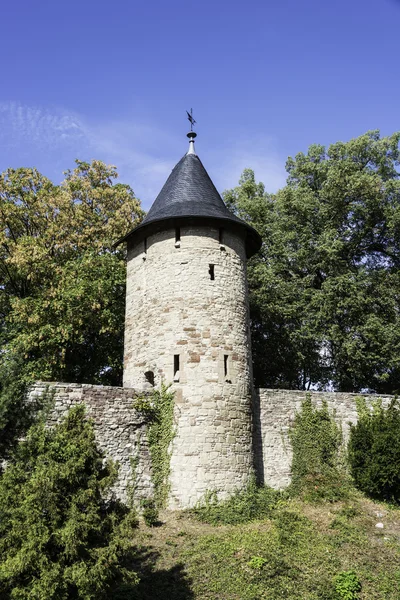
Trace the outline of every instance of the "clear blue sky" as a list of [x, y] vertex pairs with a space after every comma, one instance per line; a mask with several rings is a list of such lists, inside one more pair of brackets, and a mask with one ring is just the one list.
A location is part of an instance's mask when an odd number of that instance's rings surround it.
[[275, 2], [263, 0], [204, 0], [200, 1], [162, 0], [68, 0], [3, 0], [2, 7], [0, 114], [0, 171], [10, 166], [35, 166], [54, 181], [62, 180], [62, 171], [73, 167], [74, 159], [101, 159], [118, 167], [122, 181], [130, 183], [147, 209], [177, 160], [187, 151], [185, 110], [193, 107], [198, 137], [195, 148], [220, 191], [235, 185], [243, 168], [251, 166], [270, 192], [285, 184], [285, 159], [315, 143], [327, 144], [359, 135], [370, 129], [380, 129], [385, 136], [400, 128], [400, 0], [282, 0]]

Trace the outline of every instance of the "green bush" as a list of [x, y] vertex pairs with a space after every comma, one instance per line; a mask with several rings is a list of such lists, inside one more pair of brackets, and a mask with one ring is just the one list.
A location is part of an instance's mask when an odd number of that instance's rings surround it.
[[46, 599], [61, 600], [80, 599], [85, 600], [109, 598], [111, 586], [120, 581], [130, 581], [133, 586], [138, 576], [123, 567], [123, 561], [131, 546], [130, 538], [135, 521], [133, 514], [110, 497], [110, 485], [115, 481], [116, 469], [112, 463], [104, 463], [102, 453], [96, 448], [92, 424], [86, 420], [83, 405], [71, 409], [62, 423], [50, 430], [40, 423], [31, 428], [25, 441], [18, 446], [11, 462], [0, 479], [0, 597], [5, 600], [17, 599], [22, 600]]
[[142, 514], [144, 521], [147, 526], [152, 527], [156, 526], [160, 523], [159, 518], [159, 512], [157, 508], [156, 503], [154, 499], [144, 499], [141, 504], [142, 508]]
[[351, 427], [348, 449], [348, 455], [351, 472], [356, 485], [360, 490], [374, 498], [400, 503], [400, 409], [397, 399], [394, 399], [388, 408], [384, 411], [381, 402], [376, 402], [371, 411], [367, 411], [365, 401], [359, 401], [359, 419], [357, 424]]
[[359, 597], [359, 593], [361, 590], [361, 584], [355, 572], [353, 571], [340, 572], [335, 578], [334, 581], [335, 590], [340, 600], [357, 600]]
[[199, 520], [208, 523], [215, 525], [222, 524], [237, 524], [249, 522], [258, 519], [262, 519], [271, 516], [272, 510], [284, 495], [280, 492], [268, 487], [258, 486], [253, 480], [246, 489], [234, 492], [228, 499], [221, 501], [218, 500], [216, 492], [211, 492], [207, 494], [205, 500], [197, 506], [188, 512]]
[[309, 501], [317, 501], [322, 500], [332, 502], [349, 497], [349, 479], [341, 462], [341, 449], [342, 437], [341, 432], [334, 419], [329, 413], [326, 401], [320, 409], [312, 405], [311, 396], [307, 394], [306, 399], [302, 402], [301, 411], [296, 414], [294, 424], [290, 432], [290, 438], [293, 450], [291, 491], [302, 496]]

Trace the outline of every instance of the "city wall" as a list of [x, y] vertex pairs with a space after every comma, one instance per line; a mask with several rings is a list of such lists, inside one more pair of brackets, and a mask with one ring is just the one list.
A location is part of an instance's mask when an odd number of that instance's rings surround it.
[[[107, 456], [119, 463], [119, 474], [115, 489], [116, 495], [126, 502], [129, 485], [134, 486], [136, 499], [151, 496], [153, 491], [151, 475], [151, 462], [146, 433], [146, 423], [142, 415], [135, 410], [133, 406], [136, 398], [144, 394], [131, 388], [112, 387], [82, 384], [50, 383], [36, 383], [32, 388], [30, 394], [31, 401], [46, 392], [53, 395], [53, 405], [47, 421], [50, 426], [58, 422], [73, 405], [84, 403], [87, 408], [88, 415], [93, 419], [97, 443]], [[287, 486], [290, 482], [290, 472], [292, 455], [289, 436], [289, 430], [293, 424], [295, 415], [305, 397], [305, 392], [292, 390], [258, 389], [253, 400], [253, 445], [256, 474], [259, 481], [278, 489]], [[325, 392], [310, 392], [313, 402], [320, 407], [325, 400], [331, 412], [342, 429], [345, 442], [348, 438], [349, 424], [357, 422], [356, 399], [361, 394]], [[388, 405], [392, 396], [382, 396], [383, 404]], [[372, 402], [378, 396], [364, 395], [368, 402]], [[216, 448], [210, 447], [210, 465]]]

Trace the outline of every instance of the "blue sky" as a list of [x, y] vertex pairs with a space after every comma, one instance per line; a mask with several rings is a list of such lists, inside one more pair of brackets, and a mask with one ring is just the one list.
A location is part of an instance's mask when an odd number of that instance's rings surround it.
[[313, 143], [328, 144], [360, 135], [370, 129], [380, 129], [385, 136], [400, 128], [400, 0], [317, 0], [245, 1], [117, 0], [68, 0], [3, 0], [2, 9], [0, 112], [0, 171], [8, 167], [35, 166], [55, 182], [62, 180], [62, 171], [73, 167], [75, 157], [86, 161], [95, 158], [117, 165], [121, 181], [130, 183], [146, 209], [150, 206], [173, 166], [187, 149], [185, 110], [193, 107], [198, 137], [195, 148], [219, 190], [236, 185], [242, 169], [251, 166], [270, 192], [285, 184], [285, 160]]

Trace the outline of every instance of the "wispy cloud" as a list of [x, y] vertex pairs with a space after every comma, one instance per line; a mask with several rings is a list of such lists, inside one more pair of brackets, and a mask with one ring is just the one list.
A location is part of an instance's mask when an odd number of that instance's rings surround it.
[[228, 148], [221, 152], [218, 158], [218, 151], [210, 157], [210, 165], [213, 165], [212, 174], [218, 189], [222, 191], [237, 185], [241, 174], [245, 168], [250, 168], [255, 172], [256, 180], [264, 183], [268, 192], [273, 193], [285, 185], [287, 175], [285, 170], [284, 161], [277, 151], [277, 142], [268, 137], [263, 137], [252, 139], [242, 138], [236, 140], [231, 145], [227, 144]]
[[25, 145], [29, 148], [33, 147], [53, 149], [84, 137], [82, 125], [79, 118], [71, 113], [56, 112], [42, 109], [38, 107], [25, 106], [15, 102], [0, 103], [1, 142], [7, 146], [18, 147]]
[[[149, 208], [176, 162], [185, 151], [186, 145], [179, 135], [133, 116], [97, 122], [91, 118], [60, 108], [47, 108], [28, 106], [15, 102], [2, 102], [0, 106], [0, 171], [10, 166], [34, 166], [56, 182], [62, 180], [62, 171], [73, 167], [74, 158], [89, 160], [96, 158], [117, 166], [122, 181], [130, 184], [141, 199], [145, 210]], [[202, 158], [220, 192], [236, 185], [243, 169], [249, 167], [255, 170], [257, 179], [265, 182], [267, 191], [275, 191], [285, 183], [284, 162], [277, 154], [272, 140], [266, 138], [257, 140], [240, 139], [212, 152], [200, 151]]]

